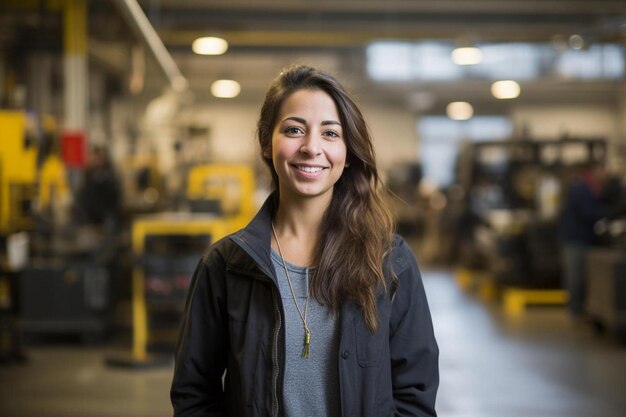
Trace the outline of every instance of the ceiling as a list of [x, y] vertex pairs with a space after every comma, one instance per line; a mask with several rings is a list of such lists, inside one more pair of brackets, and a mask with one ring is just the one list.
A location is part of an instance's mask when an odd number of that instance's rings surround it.
[[[503, 105], [493, 101], [481, 82], [462, 82], [430, 85], [405, 83], [382, 86], [369, 81], [364, 68], [366, 44], [383, 39], [406, 40], [444, 39], [459, 43], [520, 41], [539, 42], [566, 41], [571, 34], [580, 34], [589, 42], [619, 42], [626, 45], [626, 0], [315, 0], [218, 0], [139, 0], [140, 5], [199, 100], [211, 100], [208, 88], [214, 79], [228, 77], [238, 80], [242, 86], [241, 100], [260, 100], [267, 85], [282, 66], [294, 62], [310, 63], [336, 73], [366, 100], [373, 99], [394, 102], [406, 102], [408, 95], [427, 90], [436, 97], [434, 111], [448, 100], [469, 97], [486, 107]], [[93, 1], [89, 3], [89, 32], [90, 56], [102, 67], [125, 76], [129, 71], [129, 46], [141, 42], [122, 12], [121, 0]], [[52, 13], [45, 0], [35, 1], [0, 0], [0, 48], [18, 44], [20, 48], [61, 48], [61, 20], [59, 14]], [[617, 99], [615, 82], [574, 83], [570, 82], [546, 82], [541, 80], [525, 87], [522, 99], [530, 103], [546, 101], [590, 101], [605, 102]], [[217, 35], [226, 39], [230, 46], [226, 55], [216, 57], [198, 56], [191, 51], [191, 44], [195, 37]], [[147, 73], [145, 86], [147, 95], [160, 91], [167, 81], [147, 51]], [[16, 4], [31, 4], [31, 8], [16, 8]]]

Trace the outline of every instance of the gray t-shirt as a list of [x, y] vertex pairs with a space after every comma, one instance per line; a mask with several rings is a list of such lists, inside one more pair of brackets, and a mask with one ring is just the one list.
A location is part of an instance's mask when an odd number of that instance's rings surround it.
[[[337, 316], [332, 314], [326, 306], [320, 304], [312, 296], [309, 300], [307, 316], [307, 323], [311, 333], [309, 358], [301, 358], [304, 345], [304, 330], [302, 321], [294, 302], [281, 259], [276, 252], [272, 250], [272, 259], [277, 276], [280, 293], [285, 313], [286, 352], [283, 389], [284, 405], [284, 416], [289, 417], [340, 417], [340, 397], [338, 375], [339, 324]], [[285, 262], [301, 310], [304, 315], [309, 278], [313, 269], [298, 266]]]

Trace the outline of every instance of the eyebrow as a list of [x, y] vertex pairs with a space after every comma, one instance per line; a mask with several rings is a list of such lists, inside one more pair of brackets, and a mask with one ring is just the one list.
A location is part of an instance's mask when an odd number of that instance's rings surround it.
[[[289, 116], [282, 120], [284, 121], [288, 120], [292, 120], [302, 124], [306, 124], [306, 120], [302, 118], [294, 116]], [[337, 125], [341, 127], [341, 123], [337, 121], [333, 120], [326, 120], [321, 122], [322, 127], [323, 126], [330, 125]]]

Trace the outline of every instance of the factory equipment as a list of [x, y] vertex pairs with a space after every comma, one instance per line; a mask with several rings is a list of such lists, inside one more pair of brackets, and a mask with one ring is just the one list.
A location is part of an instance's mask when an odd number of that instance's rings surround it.
[[253, 200], [254, 178], [251, 167], [238, 165], [203, 165], [190, 170], [186, 195], [189, 201], [188, 212], [166, 212], [136, 217], [132, 225], [132, 247], [135, 260], [132, 279], [133, 343], [131, 354], [107, 358], [108, 365], [142, 367], [167, 362], [169, 358], [157, 354], [163, 348], [172, 350], [177, 334], [185, 298], [193, 272], [201, 256], [209, 245], [244, 226], [254, 214]]
[[108, 288], [109, 278], [107, 270], [103, 266], [94, 264], [88, 259], [82, 261], [74, 260], [70, 262], [49, 260], [32, 262], [20, 275], [20, 310], [21, 316], [20, 325], [23, 332], [27, 334], [79, 334], [84, 342], [90, 342], [102, 340], [107, 329], [107, 311], [109, 293]]
[[605, 203], [611, 216], [596, 223], [593, 229], [601, 242], [602, 246], [592, 248], [587, 255], [587, 278], [586, 282], [587, 292], [585, 311], [591, 317], [596, 329], [603, 330], [615, 335], [621, 342], [626, 344], [626, 188], [618, 178], [614, 178], [605, 189]]
[[[0, 265], [0, 357], [8, 359], [22, 357], [19, 326], [17, 321], [18, 305], [16, 298], [17, 277], [20, 269], [25, 265], [23, 257], [27, 255], [28, 236], [23, 232], [32, 229], [32, 204], [35, 192], [37, 153], [33, 120], [25, 112], [2, 110], [0, 116], [0, 195]], [[14, 260], [18, 252], [17, 258], [23, 259], [18, 263]], [[18, 240], [23, 242], [19, 245], [13, 244]]]
[[[466, 234], [474, 250], [467, 259], [461, 259], [460, 263], [469, 262], [474, 268], [477, 259], [482, 259], [482, 266], [489, 269], [498, 283], [528, 288], [560, 288], [559, 246], [557, 229], [562, 185], [567, 181], [576, 165], [594, 161], [603, 162], [606, 158], [606, 141], [598, 138], [586, 139], [565, 138], [557, 140], [516, 140], [473, 143], [464, 150], [459, 160], [460, 184], [466, 192], [465, 214], [460, 219], [473, 219], [473, 231]], [[567, 159], [570, 153], [575, 153], [577, 157], [575, 164]]]
[[29, 120], [28, 115], [21, 111], [0, 111], [0, 124], [2, 128], [0, 139], [0, 235], [4, 236], [18, 231], [31, 229], [32, 225], [31, 221], [32, 203], [35, 193], [37, 152], [34, 128]]
[[615, 335], [622, 343], [626, 343], [626, 248], [595, 248], [590, 250], [587, 256], [587, 292], [586, 311], [592, 319], [597, 329], [607, 331]]
[[[101, 339], [107, 329], [109, 300], [109, 259], [104, 259], [113, 245], [111, 240], [95, 226], [84, 227], [70, 222], [71, 196], [64, 164], [56, 152], [56, 125], [53, 118], [20, 111], [0, 111], [0, 124], [2, 128], [0, 140], [0, 232], [4, 250], [0, 279], [4, 294], [0, 298], [7, 300], [5, 310], [10, 312], [11, 320], [3, 320], [20, 329], [8, 331], [14, 335], [25, 333], [37, 335], [63, 333], [77, 333], [86, 341]], [[10, 262], [9, 250], [14, 236], [24, 236], [25, 262]]]

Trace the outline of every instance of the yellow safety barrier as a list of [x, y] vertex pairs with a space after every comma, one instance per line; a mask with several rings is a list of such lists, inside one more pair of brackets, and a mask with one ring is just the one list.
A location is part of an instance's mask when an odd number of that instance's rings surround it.
[[531, 289], [498, 285], [497, 281], [487, 271], [473, 270], [459, 268], [455, 273], [455, 279], [460, 289], [464, 292], [471, 292], [477, 294], [480, 299], [485, 302], [491, 302], [501, 299], [504, 313], [510, 316], [520, 316], [528, 305], [563, 305], [567, 303], [568, 297], [567, 291], [560, 289]]
[[510, 287], [503, 290], [503, 306], [506, 314], [512, 316], [518, 316], [523, 313], [527, 305], [531, 304], [552, 305], [562, 305], [566, 303], [568, 299], [568, 295], [565, 290], [555, 289], [527, 289]]

